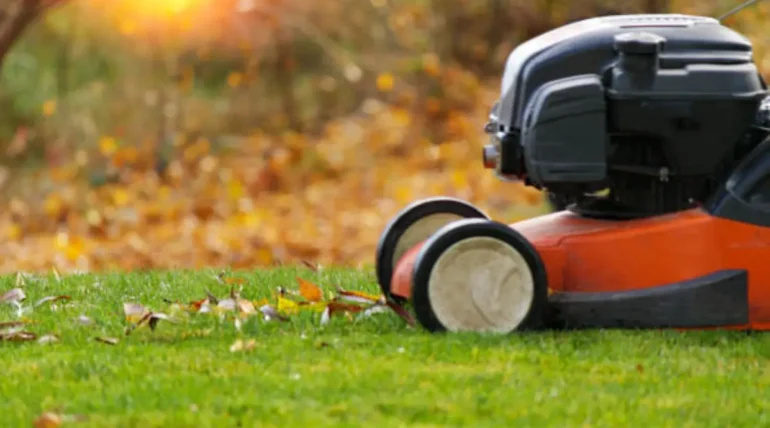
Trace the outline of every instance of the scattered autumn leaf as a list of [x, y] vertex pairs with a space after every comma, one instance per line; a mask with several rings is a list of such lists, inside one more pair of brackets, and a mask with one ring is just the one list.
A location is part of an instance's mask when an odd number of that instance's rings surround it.
[[49, 296], [42, 298], [36, 302], [34, 306], [37, 307], [43, 304], [48, 303], [52, 303], [60, 300], [64, 300], [68, 301], [71, 300], [71, 297], [66, 295], [61, 295], [59, 296]]
[[236, 310], [237, 303], [236, 303], [235, 299], [230, 298], [219, 301], [216, 306], [220, 309], [227, 311], [232, 311]]
[[149, 312], [145, 307], [146, 306], [136, 303], [127, 302], [123, 304], [123, 308], [126, 321], [130, 323], [137, 323], [145, 317]]
[[322, 291], [318, 286], [302, 278], [298, 277], [296, 279], [299, 284], [299, 291], [302, 297], [306, 299], [311, 302], [319, 302], [323, 298]]
[[300, 311], [300, 305], [296, 302], [290, 299], [286, 298], [280, 295], [277, 299], [277, 310], [282, 313], [287, 314], [294, 314]]
[[0, 322], [0, 333], [1, 333], [5, 330], [7, 330], [17, 328], [24, 326], [27, 323], [23, 321], [12, 321], [8, 322]]
[[120, 342], [117, 338], [107, 337], [96, 337], [95, 340], [99, 342], [111, 345], [116, 345]]
[[289, 320], [286, 316], [282, 315], [278, 310], [271, 305], [264, 305], [258, 309], [263, 315], [266, 321], [276, 320], [285, 322]]
[[52, 412], [44, 412], [34, 420], [33, 425], [34, 423], [35, 428], [55, 428], [61, 426], [63, 419], [59, 414]]
[[413, 327], [417, 324], [416, 323], [413, 317], [407, 310], [397, 303], [389, 300], [385, 303], [389, 307], [403, 320], [410, 326]]
[[380, 302], [384, 300], [383, 296], [370, 294], [358, 291], [346, 290], [339, 287], [337, 289], [337, 295], [339, 300], [368, 304], [372, 304]]
[[254, 305], [251, 301], [244, 299], [239, 299], [237, 303], [237, 307], [240, 313], [247, 315], [255, 314], [257, 311]]
[[338, 313], [357, 313], [363, 311], [365, 308], [361, 306], [334, 301], [331, 301], [326, 307], [322, 315], [321, 320], [321, 325], [327, 324], [334, 315]]
[[23, 301], [26, 299], [26, 295], [21, 288], [13, 288], [3, 294], [0, 298], [0, 302], [11, 303], [18, 303]]
[[22, 330], [21, 328], [11, 328], [13, 329], [8, 329], [0, 333], [0, 341], [7, 341], [20, 342], [33, 341], [37, 339], [37, 335], [34, 333]]

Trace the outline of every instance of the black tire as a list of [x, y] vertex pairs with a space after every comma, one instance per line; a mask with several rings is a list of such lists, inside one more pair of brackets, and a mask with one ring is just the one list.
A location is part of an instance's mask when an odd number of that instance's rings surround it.
[[[448, 249], [461, 242], [468, 242], [477, 238], [489, 238], [485, 242], [495, 242], [501, 248], [510, 248], [512, 254], [519, 254], [516, 259], [525, 262], [530, 274], [521, 283], [531, 288], [528, 307], [514, 315], [516, 308], [512, 307], [510, 312], [516, 324], [514, 328], [506, 327], [502, 333], [540, 329], [544, 327], [548, 300], [547, 276], [543, 262], [539, 254], [529, 241], [519, 233], [505, 224], [481, 219], [468, 219], [451, 223], [437, 231], [425, 244], [417, 256], [414, 267], [412, 287], [412, 303], [417, 320], [423, 327], [432, 332], [443, 332], [450, 329], [439, 319], [430, 296], [431, 277], [438, 262]], [[472, 302], [477, 314], [477, 319], [482, 319], [489, 323], [491, 329], [492, 323], [484, 312], [477, 304], [474, 296], [459, 296], [459, 302]], [[482, 269], [486, 268], [475, 263], [470, 269]], [[497, 307], [497, 312], [506, 312], [507, 308], [501, 309]], [[516, 291], [510, 290], [511, 295], [516, 296]], [[499, 260], [506, 260], [503, 254]], [[452, 287], [447, 285], [437, 285], [443, 287]], [[515, 265], [518, 270], [522, 265]], [[468, 305], [464, 308], [467, 314]], [[517, 263], [511, 259], [512, 264]]]
[[401, 210], [391, 221], [382, 232], [376, 251], [376, 276], [381, 289], [385, 296], [403, 304], [404, 299], [391, 295], [391, 282], [394, 269], [399, 257], [403, 255], [399, 246], [402, 237], [419, 221], [431, 216], [441, 214], [447, 214], [454, 217], [428, 230], [423, 231], [418, 234], [419, 241], [425, 240], [437, 230], [452, 221], [470, 218], [478, 218], [489, 219], [487, 215], [469, 203], [458, 199], [446, 197], [436, 197], [419, 200]]

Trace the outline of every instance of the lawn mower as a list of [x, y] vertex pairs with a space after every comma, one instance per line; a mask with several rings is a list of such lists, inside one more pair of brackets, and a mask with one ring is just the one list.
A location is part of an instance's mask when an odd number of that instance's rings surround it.
[[515, 48], [506, 61], [499, 100], [493, 105], [486, 129], [491, 142], [482, 149], [483, 165], [505, 181], [518, 181], [541, 190], [564, 205], [564, 209], [508, 225], [492, 219], [470, 203], [446, 196], [419, 200], [404, 208], [383, 231], [376, 253], [376, 275], [384, 294], [392, 300], [410, 304], [420, 325], [431, 332], [456, 331], [507, 333], [545, 328], [770, 329], [770, 100], [767, 86], [755, 65], [751, 41], [714, 18], [679, 14], [640, 14], [597, 17], [571, 23], [533, 38]]

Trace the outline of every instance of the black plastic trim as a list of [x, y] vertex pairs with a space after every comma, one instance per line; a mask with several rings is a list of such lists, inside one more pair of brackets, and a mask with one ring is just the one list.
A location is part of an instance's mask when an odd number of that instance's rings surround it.
[[394, 270], [392, 260], [397, 243], [405, 231], [416, 222], [429, 215], [441, 213], [450, 213], [466, 218], [478, 218], [489, 219], [488, 215], [469, 203], [458, 199], [447, 197], [435, 197], [418, 200], [412, 203], [401, 210], [390, 222], [382, 232], [376, 251], [375, 266], [377, 280], [384, 295], [394, 300], [405, 300], [391, 294], [391, 282]]
[[534, 247], [523, 235], [506, 225], [495, 221], [480, 219], [467, 219], [448, 224], [435, 233], [425, 244], [417, 255], [414, 265], [412, 287], [412, 302], [416, 317], [419, 323], [430, 332], [438, 333], [446, 331], [445, 326], [438, 320], [431, 306], [428, 287], [430, 276], [434, 265], [443, 252], [456, 243], [464, 239], [479, 237], [489, 237], [501, 240], [516, 249], [527, 262], [533, 276], [534, 296], [529, 312], [516, 331], [536, 330], [544, 327], [548, 298], [547, 276], [544, 264], [538, 252]]
[[704, 209], [713, 216], [724, 218], [763, 227], [770, 227], [770, 207], [750, 203], [748, 198], [755, 187], [770, 175], [770, 137], [757, 146], [739, 165], [730, 176], [704, 205]]
[[749, 320], [748, 285], [748, 274], [746, 270], [722, 270], [692, 280], [655, 287], [623, 292], [568, 292], [554, 293], [549, 298], [550, 310], [548, 323], [553, 327], [573, 329], [590, 328], [621, 328], [635, 329], [658, 328], [698, 328], [740, 326], [748, 324]]

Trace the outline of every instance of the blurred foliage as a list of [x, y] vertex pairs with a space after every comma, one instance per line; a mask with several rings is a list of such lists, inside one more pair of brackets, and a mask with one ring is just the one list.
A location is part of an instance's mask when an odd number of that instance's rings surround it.
[[[421, 196], [450, 195], [468, 199], [502, 221], [510, 221], [547, 211], [540, 194], [515, 183], [503, 183], [481, 167], [482, 126], [495, 99], [505, 58], [518, 43], [564, 23], [597, 15], [654, 11], [717, 15], [736, 5], [736, 1], [654, 0], [616, 2], [596, 0], [339, 0], [331, 3], [301, 0], [74, 0], [44, 17], [24, 35], [4, 61], [0, 83], [0, 149], [3, 154], [0, 183], [4, 197], [0, 225], [3, 238], [0, 271], [59, 269], [133, 269], [226, 265], [244, 267], [310, 259], [323, 263], [370, 263], [381, 227], [404, 205]], [[728, 24], [750, 36], [756, 44], [757, 61], [765, 72], [770, 71], [766, 24], [770, 3], [764, 2], [728, 20]]]

